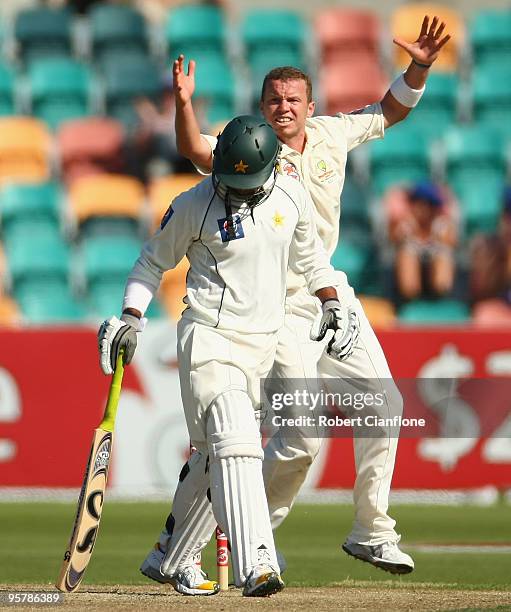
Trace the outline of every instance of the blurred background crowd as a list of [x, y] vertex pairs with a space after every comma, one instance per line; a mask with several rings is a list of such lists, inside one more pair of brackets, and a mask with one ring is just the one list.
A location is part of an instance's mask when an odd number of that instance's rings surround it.
[[[341, 208], [342, 230], [332, 264], [345, 271], [363, 302], [371, 322], [378, 327], [411, 323], [473, 323], [477, 325], [511, 324], [511, 191], [509, 183], [511, 133], [511, 8], [489, 7], [482, 2], [435, 4], [392, 1], [372, 10], [363, 2], [320, 2], [313, 12], [307, 3], [279, 3], [179, 2], [175, 0], [73, 1], [2, 0], [0, 7], [0, 219], [0, 325], [93, 322], [119, 312], [125, 280], [145, 238], [155, 228], [173, 197], [202, 179], [176, 150], [170, 65], [180, 52], [197, 61], [195, 104], [203, 131], [216, 135], [234, 114], [256, 112], [264, 73], [279, 65], [296, 65], [312, 76], [318, 115], [346, 112], [379, 100], [396, 74], [408, 64], [408, 56], [391, 42], [394, 35], [415, 41], [424, 14], [440, 15], [452, 37], [431, 72], [423, 98], [405, 121], [389, 130], [384, 140], [365, 144], [350, 154]], [[180, 317], [187, 265], [185, 261], [165, 276], [158, 302], [153, 303], [148, 316]]]

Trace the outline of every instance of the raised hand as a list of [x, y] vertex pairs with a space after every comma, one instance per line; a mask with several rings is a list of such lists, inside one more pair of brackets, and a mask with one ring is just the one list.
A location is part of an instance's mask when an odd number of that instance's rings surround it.
[[188, 71], [189, 72], [185, 73], [184, 64], [184, 55], [181, 54], [173, 64], [173, 88], [176, 101], [182, 104], [185, 104], [191, 100], [195, 89], [195, 68], [196, 64], [194, 60], [189, 60]]
[[442, 47], [450, 40], [451, 36], [448, 34], [442, 37], [446, 24], [442, 21], [439, 26], [439, 18], [434, 16], [430, 26], [429, 20], [429, 16], [426, 15], [423, 20], [420, 33], [416, 41], [410, 43], [401, 38], [394, 38], [393, 42], [405, 50], [416, 63], [427, 65], [431, 65], [437, 58]]

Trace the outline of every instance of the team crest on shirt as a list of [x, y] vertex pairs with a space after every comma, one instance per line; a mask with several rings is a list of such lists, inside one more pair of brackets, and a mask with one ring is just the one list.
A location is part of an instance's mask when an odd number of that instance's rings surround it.
[[300, 180], [300, 176], [295, 165], [291, 162], [282, 160], [284, 162], [281, 166], [283, 176], [284, 175], [290, 176], [291, 177], [297, 180]]
[[321, 160], [317, 162], [316, 166], [319, 172], [318, 175], [318, 179], [322, 182], [330, 182], [329, 179], [332, 179], [333, 174], [334, 174], [333, 170], [329, 169], [327, 164], [325, 160], [321, 159]]
[[220, 231], [222, 242], [227, 242], [245, 237], [241, 219], [239, 215], [233, 215], [232, 217], [228, 217], [217, 220], [218, 226]]
[[272, 218], [272, 222], [273, 220], [274, 227], [283, 227], [284, 223], [285, 217], [282, 215], [277, 211], [276, 210], [273, 217]]
[[162, 231], [174, 213], [172, 206], [169, 206], [167, 210], [162, 218], [160, 226], [160, 227]]

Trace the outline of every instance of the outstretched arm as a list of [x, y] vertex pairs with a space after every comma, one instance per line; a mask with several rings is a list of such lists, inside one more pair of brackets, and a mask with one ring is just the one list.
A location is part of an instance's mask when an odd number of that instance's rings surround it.
[[[412, 60], [404, 75], [404, 85], [413, 90], [422, 90], [425, 85], [430, 67], [437, 58], [442, 48], [450, 38], [449, 34], [442, 36], [445, 29], [445, 22], [439, 23], [439, 18], [435, 16], [430, 24], [427, 14], [423, 20], [420, 32], [416, 41], [410, 43], [400, 38], [396, 38], [392, 41], [405, 50], [410, 56]], [[398, 90], [392, 91], [394, 83], [387, 92], [381, 102], [385, 125], [386, 128], [404, 119], [409, 113], [413, 106], [407, 106], [394, 97]]]
[[175, 120], [176, 140], [179, 153], [190, 160], [198, 168], [212, 170], [212, 153], [210, 144], [201, 136], [200, 129], [192, 104], [192, 97], [195, 90], [195, 60], [190, 60], [187, 74], [184, 69], [184, 56], [180, 55], [173, 63], [173, 86], [176, 109]]

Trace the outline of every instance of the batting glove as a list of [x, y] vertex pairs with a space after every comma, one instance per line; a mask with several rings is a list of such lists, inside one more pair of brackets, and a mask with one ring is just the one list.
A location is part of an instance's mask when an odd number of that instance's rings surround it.
[[138, 318], [132, 315], [127, 314], [123, 314], [120, 321], [115, 315], [102, 323], [98, 332], [98, 345], [100, 357], [100, 366], [104, 374], [108, 375], [113, 374], [121, 348], [124, 348], [123, 363], [126, 365], [130, 363], [134, 355], [137, 344], [137, 332], [140, 322]]
[[360, 329], [360, 325], [357, 313], [350, 307], [343, 307], [338, 300], [333, 299], [325, 301], [322, 306], [323, 314], [318, 316], [314, 322], [310, 334], [312, 340], [319, 341], [323, 340], [328, 330], [333, 330], [333, 334], [326, 349], [328, 354], [339, 361], [343, 361], [349, 358], [355, 349], [358, 340]]

